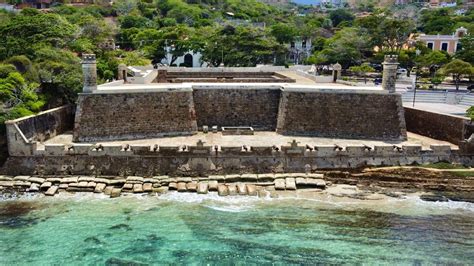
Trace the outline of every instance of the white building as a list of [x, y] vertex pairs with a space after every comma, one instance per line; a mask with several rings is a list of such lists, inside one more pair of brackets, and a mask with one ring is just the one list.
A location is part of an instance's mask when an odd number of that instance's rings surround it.
[[289, 60], [293, 63], [297, 65], [302, 64], [304, 60], [310, 56], [311, 56], [312, 52], [312, 46], [311, 39], [309, 38], [297, 38], [297, 39], [289, 44]]

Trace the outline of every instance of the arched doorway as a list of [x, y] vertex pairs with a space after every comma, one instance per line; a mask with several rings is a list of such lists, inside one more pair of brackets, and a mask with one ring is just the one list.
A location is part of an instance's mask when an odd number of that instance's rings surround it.
[[187, 67], [193, 67], [193, 57], [192, 55], [188, 53], [188, 55], [187, 53], [184, 57], [184, 65]]

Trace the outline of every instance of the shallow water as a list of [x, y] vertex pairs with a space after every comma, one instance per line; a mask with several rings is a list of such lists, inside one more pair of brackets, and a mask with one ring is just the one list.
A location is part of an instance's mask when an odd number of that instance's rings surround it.
[[345, 263], [384, 264], [468, 264], [474, 262], [474, 204], [458, 202], [436, 203], [422, 201], [415, 197], [377, 201], [342, 201], [334, 199], [314, 200], [286, 199], [261, 199], [249, 197], [219, 197], [215, 194], [203, 195], [180, 193], [171, 193], [161, 196], [130, 196], [112, 199], [99, 195], [87, 194], [63, 195], [50, 198], [39, 196], [24, 196], [14, 199], [1, 199], [0, 204], [0, 264], [43, 265], [47, 264], [90, 265], [132, 265], [173, 263], [180, 264], [263, 264], [267, 263], [286, 264]]

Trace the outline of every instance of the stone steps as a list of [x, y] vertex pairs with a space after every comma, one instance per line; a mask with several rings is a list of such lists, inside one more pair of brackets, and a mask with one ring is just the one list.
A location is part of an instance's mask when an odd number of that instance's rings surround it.
[[227, 196], [242, 195], [257, 196], [260, 190], [283, 190], [292, 191], [304, 188], [313, 188], [324, 189], [326, 185], [323, 174], [287, 173], [289, 174], [247, 174], [217, 175], [205, 177], [180, 177], [158, 176], [146, 178], [137, 176], [120, 177], [104, 176], [99, 177], [83, 176], [68, 176], [64, 177], [50, 176], [45, 177], [31, 176], [0, 176], [0, 191], [35, 192], [43, 193], [48, 196], [52, 196], [59, 192], [82, 192], [103, 193], [112, 197], [118, 197], [122, 193], [164, 193], [170, 190], [176, 190], [179, 192], [188, 192], [202, 194], [217, 191], [219, 196]]

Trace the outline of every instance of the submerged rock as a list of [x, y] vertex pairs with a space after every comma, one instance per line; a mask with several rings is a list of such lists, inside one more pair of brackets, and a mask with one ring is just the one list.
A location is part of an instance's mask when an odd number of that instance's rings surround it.
[[54, 196], [58, 190], [58, 186], [51, 186], [45, 193], [46, 196]]
[[199, 184], [198, 182], [197, 193], [200, 194], [207, 194], [208, 192], [208, 184], [205, 182], [200, 182]]
[[241, 183], [239, 183], [238, 185], [237, 183], [237, 188], [239, 196], [240, 195], [247, 195], [247, 188], [245, 184]]
[[136, 261], [130, 260], [126, 260], [119, 258], [110, 258], [105, 261], [105, 265], [110, 266], [139, 266], [150, 265], [148, 264]]
[[217, 189], [218, 191], [218, 195], [221, 196], [228, 196], [229, 194], [228, 187], [226, 185], [220, 184]]
[[424, 201], [437, 202], [446, 202], [450, 200], [444, 196], [440, 195], [430, 194], [423, 194], [425, 195], [421, 195], [420, 198], [421, 199]]
[[217, 191], [218, 189], [218, 181], [216, 180], [211, 180], [210, 182], [209, 180], [208, 187], [209, 191]]

